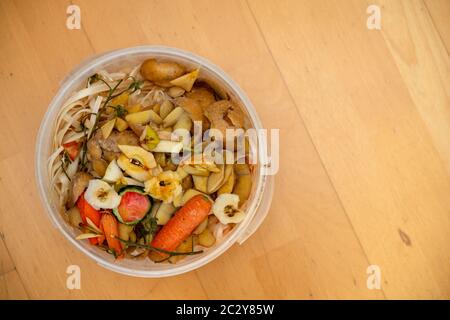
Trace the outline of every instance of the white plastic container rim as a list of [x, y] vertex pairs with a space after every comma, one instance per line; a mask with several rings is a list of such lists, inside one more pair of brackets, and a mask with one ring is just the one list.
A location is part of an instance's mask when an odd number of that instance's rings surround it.
[[258, 142], [258, 171], [255, 178], [256, 186], [253, 190], [246, 210], [247, 216], [236, 228], [219, 243], [205, 250], [203, 254], [187, 257], [176, 264], [156, 264], [148, 259], [142, 260], [125, 259], [117, 261], [110, 255], [82, 241], [75, 240], [75, 232], [62, 217], [57, 207], [52, 203], [50, 195], [51, 188], [47, 172], [47, 161], [50, 154], [50, 143], [53, 133], [54, 121], [58, 110], [74, 90], [78, 89], [82, 81], [106, 66], [120, 60], [139, 59], [155, 56], [171, 58], [199, 66], [228, 87], [231, 92], [241, 101], [255, 129], [263, 129], [262, 125], [250, 100], [235, 82], [231, 79], [218, 67], [207, 60], [192, 53], [175, 48], [160, 46], [140, 46], [116, 50], [95, 56], [83, 62], [73, 71], [66, 78], [62, 83], [60, 89], [52, 101], [43, 119], [37, 136], [35, 165], [36, 179], [40, 197], [51, 221], [75, 247], [104, 267], [115, 272], [131, 276], [155, 278], [177, 275], [196, 269], [215, 259], [236, 242], [242, 244], [256, 231], [265, 218], [269, 210], [274, 188], [274, 177], [261, 174], [262, 166], [270, 166], [269, 157], [265, 154], [267, 143], [260, 138]]

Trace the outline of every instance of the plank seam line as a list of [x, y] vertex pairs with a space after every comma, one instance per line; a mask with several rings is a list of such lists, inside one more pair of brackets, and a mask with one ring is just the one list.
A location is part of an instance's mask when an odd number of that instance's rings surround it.
[[[1, 275], [0, 276], [1, 276], [5, 277], [6, 275], [7, 274], [15, 271], [17, 274], [23, 288], [28, 298], [29, 299], [30, 299], [30, 295], [21, 275], [18, 269], [17, 269], [15, 261], [13, 259], [12, 255], [11, 255], [7, 245], [4, 237], [4, 233], [2, 233], [3, 237], [0, 240], [3, 241], [4, 246], [7, 253], [9, 257], [13, 263], [14, 267], [13, 269], [6, 272]], [[5, 280], [6, 282], [6, 277]]]
[[[405, 87], [412, 104], [414, 105], [414, 109], [417, 111], [420, 116], [420, 122], [424, 127], [428, 138], [433, 142], [431, 145], [432, 148], [438, 156], [439, 162], [447, 173], [447, 165], [445, 161], [441, 156], [441, 153], [435, 143], [434, 144], [435, 139], [430, 130], [431, 130], [422, 116], [422, 113], [417, 103], [413, 97], [413, 91], [408, 84], [404, 82]], [[401, 69], [400, 64], [392, 53], [392, 51], [395, 51], [391, 42], [385, 32], [381, 29], [381, 34], [385, 44], [391, 55], [394, 64], [398, 74], [402, 78], [404, 78], [404, 73]], [[450, 58], [450, 55], [438, 29], [437, 28], [434, 22], [434, 20], [424, 0], [421, 1], [421, 2], [427, 11], [428, 17], [431, 21], [432, 25], [445, 52]], [[427, 39], [426, 41], [428, 48], [431, 48], [432, 44]], [[441, 82], [445, 83], [444, 79], [443, 79], [438, 72], [438, 76]], [[448, 97], [447, 92], [444, 88], [445, 96]], [[433, 63], [436, 65], [438, 63]]]
[[[275, 65], [278, 72], [281, 77], [284, 86], [285, 86], [289, 96], [295, 107], [297, 113], [301, 121], [304, 126], [310, 140], [324, 170], [326, 174], [328, 180], [332, 186], [338, 200], [339, 204], [344, 212], [346, 218], [351, 227], [352, 230], [365, 257], [368, 264], [371, 265], [370, 260], [366, 252], [356, 231], [354, 226], [349, 217], [342, 200], [330, 176], [328, 171], [315, 143], [303, 117], [300, 112], [294, 98], [282, 72], [268, 43], [266, 38], [256, 17], [250, 5], [248, 0], [245, 1], [255, 23], [257, 28], [261, 35], [263, 41]], [[382, 287], [380, 290], [384, 298], [387, 299], [386, 295]]]
[[450, 56], [450, 54], [446, 45], [444, 41], [440, 31], [436, 24], [434, 19], [430, 11], [426, 2], [427, 1], [422, 0], [422, 2], [425, 8], [435, 30], [439, 38], [441, 43], [445, 50], [448, 56]]
[[9, 271], [4, 273], [3, 276], [10, 272], [16, 271], [23, 288], [28, 298], [29, 299], [30, 299], [30, 295], [28, 290], [18, 269], [16, 263], [13, 258], [7, 245], [4, 233], [2, 231], [2, 236], [1, 241], [3, 241], [4, 246], [7, 253], [9, 257], [13, 263], [14, 267], [13, 269]]

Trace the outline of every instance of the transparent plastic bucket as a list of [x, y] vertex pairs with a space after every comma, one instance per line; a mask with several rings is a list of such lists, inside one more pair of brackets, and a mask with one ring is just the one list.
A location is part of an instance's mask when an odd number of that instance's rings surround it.
[[219, 68], [205, 59], [188, 52], [173, 48], [157, 46], [141, 46], [117, 50], [96, 56], [80, 64], [74, 71], [70, 73], [62, 83], [60, 89], [52, 101], [41, 123], [36, 143], [36, 158], [35, 164], [36, 178], [40, 196], [46, 210], [54, 226], [77, 248], [105, 268], [123, 274], [141, 277], [163, 277], [176, 275], [196, 269], [215, 259], [235, 243], [241, 244], [256, 231], [268, 213], [272, 197], [274, 184], [273, 176], [268, 176], [263, 174], [265, 166], [270, 166], [269, 159], [265, 153], [259, 150], [266, 150], [267, 142], [259, 138], [258, 142], [258, 163], [256, 167], [252, 192], [246, 206], [246, 218], [219, 242], [199, 255], [189, 256], [175, 264], [156, 264], [148, 259], [124, 259], [117, 261], [109, 254], [91, 245], [86, 241], [75, 240], [76, 232], [63, 218], [58, 209], [55, 196], [48, 179], [47, 164], [54, 132], [54, 124], [58, 111], [66, 99], [76, 90], [80, 89], [84, 85], [87, 78], [101, 69], [112, 71], [125, 66], [131, 66], [141, 62], [148, 57], [169, 58], [192, 67], [200, 67], [203, 73], [223, 87], [240, 102], [245, 109], [253, 127], [261, 130], [262, 125], [250, 100], [234, 81]]

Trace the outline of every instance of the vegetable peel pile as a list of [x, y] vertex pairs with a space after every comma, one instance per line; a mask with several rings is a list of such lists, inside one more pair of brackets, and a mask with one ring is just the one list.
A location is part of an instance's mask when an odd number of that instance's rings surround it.
[[[251, 194], [253, 179], [253, 165], [249, 164], [247, 149], [242, 162], [221, 163], [214, 158], [218, 155], [234, 154], [238, 151], [226, 141], [225, 150], [214, 150], [213, 154], [197, 154], [195, 130], [200, 126], [200, 137], [209, 137], [212, 142], [223, 141], [219, 138], [211, 139], [207, 131], [213, 129], [225, 135], [228, 129], [244, 129], [248, 122], [238, 103], [232, 100], [226, 91], [214, 82], [202, 77], [202, 69], [191, 69], [175, 61], [150, 58], [136, 66], [125, 68], [113, 73], [101, 70], [87, 79], [85, 87], [74, 93], [62, 106], [57, 116], [51, 154], [48, 160], [49, 179], [58, 197], [61, 210], [68, 223], [79, 230], [76, 240], [85, 241], [119, 258], [135, 259], [148, 258], [156, 263], [175, 263], [187, 256], [200, 254], [220, 241], [246, 218], [245, 204]], [[183, 158], [184, 151], [194, 152]]]

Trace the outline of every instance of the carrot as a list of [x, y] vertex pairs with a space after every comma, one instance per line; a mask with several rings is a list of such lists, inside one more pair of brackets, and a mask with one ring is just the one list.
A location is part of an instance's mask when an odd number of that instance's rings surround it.
[[101, 218], [101, 227], [103, 231], [107, 241], [108, 247], [115, 252], [117, 258], [122, 254], [122, 246], [120, 240], [118, 240], [119, 234], [118, 223], [115, 217], [111, 213], [104, 212]]
[[[99, 226], [98, 226], [101, 231], [102, 231], [103, 235], [99, 237], [95, 238], [92, 238], [97, 240], [97, 244], [100, 245], [104, 244], [103, 243], [106, 239], [106, 238], [104, 234], [103, 226], [102, 226], [101, 222], [99, 222]], [[102, 214], [108, 213], [110, 213], [106, 211]]]
[[173, 251], [187, 238], [191, 235], [194, 230], [208, 215], [211, 209], [212, 205], [211, 201], [204, 195], [197, 195], [192, 198], [179, 210], [175, 214], [163, 227], [156, 235], [151, 244], [152, 247], [168, 251]]
[[[85, 199], [84, 196], [84, 192], [78, 199], [76, 204], [80, 211], [80, 213], [83, 223], [87, 225], [87, 219], [85, 218], [89, 218], [98, 228], [100, 226], [100, 222], [101, 214], [98, 210], [94, 209]], [[95, 245], [100, 243], [101, 244], [104, 240], [105, 239], [97, 238], [90, 238], [89, 240], [91, 244]]]
[[72, 161], [76, 158], [79, 152], [79, 143], [75, 141], [74, 141], [67, 143], [63, 144], [63, 148], [65, 149], [69, 156]]

